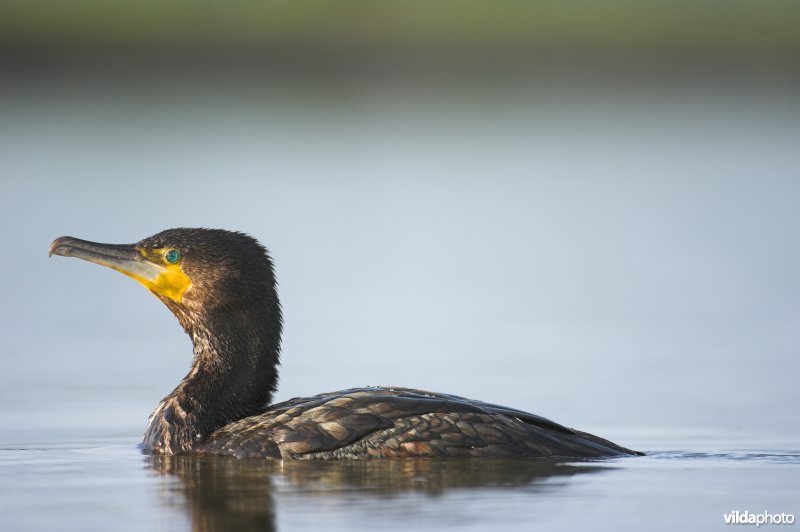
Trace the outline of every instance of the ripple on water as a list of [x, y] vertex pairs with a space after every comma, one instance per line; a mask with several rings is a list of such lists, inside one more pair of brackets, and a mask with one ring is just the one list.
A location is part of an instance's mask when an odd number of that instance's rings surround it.
[[686, 451], [663, 451], [649, 452], [647, 456], [654, 459], [677, 460], [696, 460], [756, 462], [765, 462], [783, 464], [800, 464], [800, 451], [794, 450], [734, 450], [732, 451], [704, 452]]

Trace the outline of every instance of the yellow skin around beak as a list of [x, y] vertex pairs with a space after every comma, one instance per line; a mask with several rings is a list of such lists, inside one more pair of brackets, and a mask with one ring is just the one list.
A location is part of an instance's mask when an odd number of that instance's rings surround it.
[[171, 264], [163, 257], [167, 249], [143, 249], [133, 245], [117, 245], [96, 243], [69, 237], [60, 237], [51, 244], [49, 254], [78, 258], [114, 269], [136, 280], [155, 294], [165, 297], [178, 303], [182, 301], [183, 295], [192, 283], [181, 267], [181, 263]]

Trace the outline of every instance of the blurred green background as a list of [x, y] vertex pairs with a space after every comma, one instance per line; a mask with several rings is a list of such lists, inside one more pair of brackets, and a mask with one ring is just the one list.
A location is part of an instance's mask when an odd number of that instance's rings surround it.
[[794, 71], [800, 57], [800, 3], [789, 0], [645, 1], [616, 0], [594, 1], [443, 1], [439, 2], [339, 1], [263, 2], [240, 0], [225, 2], [201, 1], [112, 1], [4, 0], [0, 5], [0, 51], [6, 63], [29, 68], [113, 60], [115, 68], [125, 67], [116, 61], [136, 60], [139, 67], [160, 65], [183, 69], [207, 66], [244, 68], [250, 74], [274, 75], [278, 72], [301, 71], [305, 74], [348, 75], [401, 70], [406, 75], [421, 67], [454, 73], [464, 68], [515, 73], [556, 60], [639, 62], [652, 69], [654, 63], [685, 64], [700, 68], [739, 67]]

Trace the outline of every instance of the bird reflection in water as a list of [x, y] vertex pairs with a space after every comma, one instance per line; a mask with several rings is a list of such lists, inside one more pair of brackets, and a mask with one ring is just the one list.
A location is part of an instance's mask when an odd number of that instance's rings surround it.
[[275, 465], [267, 461], [248, 460], [244, 461], [212, 457], [157, 455], [145, 455], [145, 467], [163, 477], [164, 481], [159, 484], [158, 495], [162, 504], [170, 508], [184, 510], [190, 518], [193, 530], [202, 531], [231, 530], [275, 530], [275, 519], [272, 477]]
[[612, 466], [607, 462], [567, 462], [548, 459], [528, 460], [487, 459], [322, 461], [237, 460], [225, 457], [188, 455], [145, 455], [146, 468], [164, 477], [158, 493], [163, 505], [185, 511], [191, 520], [193, 530], [204, 531], [227, 530], [276, 530], [276, 494], [316, 498], [352, 497], [355, 492], [365, 499], [389, 497], [409, 493], [437, 496], [452, 490], [517, 488], [525, 486], [550, 490], [564, 488], [564, 482], [544, 482], [555, 480], [565, 480], [575, 475], [606, 471]]

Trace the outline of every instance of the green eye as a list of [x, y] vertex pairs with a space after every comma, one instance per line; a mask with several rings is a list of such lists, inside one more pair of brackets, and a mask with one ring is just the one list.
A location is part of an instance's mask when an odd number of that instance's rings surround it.
[[181, 258], [181, 255], [179, 251], [172, 249], [166, 252], [164, 256], [166, 261], [171, 264], [175, 264], [179, 262]]

